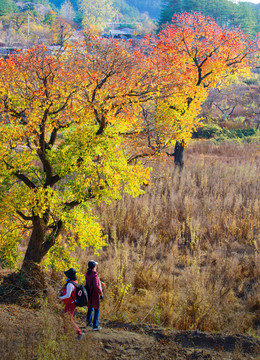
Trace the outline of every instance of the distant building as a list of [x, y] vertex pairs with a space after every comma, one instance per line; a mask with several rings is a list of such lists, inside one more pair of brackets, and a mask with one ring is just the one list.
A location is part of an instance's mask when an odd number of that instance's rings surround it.
[[128, 27], [124, 27], [124, 28], [111, 29], [109, 30], [109, 34], [111, 38], [124, 38], [128, 39], [132, 37], [133, 33], [133, 29]]
[[7, 58], [9, 54], [13, 54], [18, 53], [16, 52], [22, 48], [18, 47], [20, 48], [16, 47], [0, 47], [0, 57], [4, 57]]
[[129, 24], [111, 23], [107, 23], [107, 27], [108, 29], [102, 36], [107, 38], [124, 39], [129, 39], [133, 37], [133, 32], [135, 28], [135, 25], [133, 24]]

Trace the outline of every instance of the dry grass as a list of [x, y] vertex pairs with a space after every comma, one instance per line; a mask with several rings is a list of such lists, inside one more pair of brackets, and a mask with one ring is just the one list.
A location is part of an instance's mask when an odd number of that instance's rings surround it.
[[43, 305], [41, 311], [30, 310], [16, 306], [12, 306], [8, 305], [8, 310], [2, 304], [0, 312], [0, 355], [2, 360], [23, 360], [27, 359], [38, 360], [64, 360], [73, 359], [86, 360], [90, 358], [89, 353], [89, 343], [83, 338], [78, 347], [75, 332], [75, 331], [69, 323], [69, 319], [61, 319], [61, 311], [57, 312], [55, 308], [51, 308]]
[[[108, 206], [102, 204], [96, 211], [108, 236], [109, 246], [100, 252], [99, 273], [101, 277], [107, 284], [105, 300], [102, 305], [102, 316], [111, 319], [118, 319], [136, 322], [148, 322], [181, 329], [197, 329], [211, 331], [228, 331], [242, 333], [259, 334], [260, 300], [260, 286], [259, 282], [260, 268], [259, 242], [260, 216], [260, 179], [259, 172], [260, 164], [259, 147], [255, 144], [238, 144], [230, 143], [215, 145], [209, 142], [201, 142], [192, 144], [186, 151], [184, 169], [181, 174], [175, 170], [172, 163], [164, 162], [154, 164], [153, 178], [144, 195], [134, 199], [124, 194], [121, 201], [113, 203]], [[87, 260], [93, 256], [91, 248], [85, 253], [79, 253], [78, 256], [83, 272], [86, 268]]]

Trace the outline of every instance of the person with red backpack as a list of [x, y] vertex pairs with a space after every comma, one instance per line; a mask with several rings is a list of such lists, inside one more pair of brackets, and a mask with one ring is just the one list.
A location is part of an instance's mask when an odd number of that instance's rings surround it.
[[[101, 327], [99, 327], [100, 304], [100, 298], [102, 298], [102, 286], [105, 286], [105, 284], [101, 282], [100, 282], [96, 269], [98, 263], [91, 259], [88, 263], [88, 268], [87, 272], [85, 276], [86, 282], [86, 288], [88, 288], [88, 292], [89, 296], [87, 307], [88, 307], [87, 318], [86, 317], [87, 326], [91, 326], [92, 327], [94, 331], [101, 330]], [[93, 316], [93, 309], [94, 311], [94, 319]]]
[[74, 313], [76, 306], [75, 300], [73, 299], [76, 299], [76, 287], [73, 283], [77, 284], [76, 270], [72, 268], [71, 268], [63, 273], [67, 276], [67, 281], [61, 292], [61, 296], [59, 296], [59, 299], [62, 300], [65, 305], [65, 307], [63, 311], [63, 317], [66, 312], [70, 315], [70, 320], [72, 324], [75, 328], [77, 332], [78, 336], [77, 339], [80, 341], [83, 335], [80, 329], [74, 321], [73, 319]]

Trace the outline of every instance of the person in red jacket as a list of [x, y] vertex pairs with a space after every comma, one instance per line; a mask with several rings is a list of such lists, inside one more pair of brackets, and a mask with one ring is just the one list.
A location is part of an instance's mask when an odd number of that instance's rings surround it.
[[[100, 282], [96, 269], [98, 263], [91, 259], [88, 263], [88, 268], [87, 272], [85, 276], [86, 282], [86, 286], [88, 287], [89, 291], [89, 298], [87, 306], [88, 308], [87, 316], [86, 320], [87, 322], [87, 326], [92, 326], [93, 330], [100, 330], [99, 324], [100, 306], [100, 296], [102, 296], [102, 288], [105, 284]], [[93, 316], [93, 309], [94, 311], [94, 319]]]
[[63, 287], [61, 296], [59, 296], [59, 299], [62, 300], [65, 305], [65, 307], [63, 311], [63, 317], [65, 313], [69, 313], [70, 315], [70, 320], [72, 324], [75, 328], [77, 332], [78, 336], [76, 339], [81, 340], [82, 336], [82, 333], [80, 329], [74, 321], [73, 319], [74, 313], [74, 311], [76, 307], [74, 300], [76, 297], [76, 288], [74, 284], [71, 281], [75, 282], [77, 284], [76, 270], [72, 268], [71, 268], [63, 273], [66, 275], [67, 279], [66, 285]]

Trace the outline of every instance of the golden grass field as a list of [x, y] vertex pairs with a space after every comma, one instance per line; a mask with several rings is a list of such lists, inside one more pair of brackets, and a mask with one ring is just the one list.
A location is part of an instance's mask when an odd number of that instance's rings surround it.
[[[100, 277], [107, 283], [106, 296], [103, 313], [105, 317], [138, 322], [148, 322], [185, 330], [197, 328], [204, 331], [228, 331], [242, 333], [259, 334], [260, 308], [260, 285], [259, 281], [260, 269], [260, 148], [255, 144], [238, 144], [229, 142], [216, 145], [207, 141], [199, 141], [190, 145], [185, 154], [185, 165], [181, 174], [169, 160], [152, 163], [154, 169], [151, 181], [144, 195], [134, 199], [126, 195], [119, 201], [106, 205], [102, 204], [96, 211], [108, 237], [108, 247], [102, 250], [98, 260]], [[87, 261], [93, 254], [90, 249], [87, 253], [77, 254], [82, 269], [86, 269]]]

